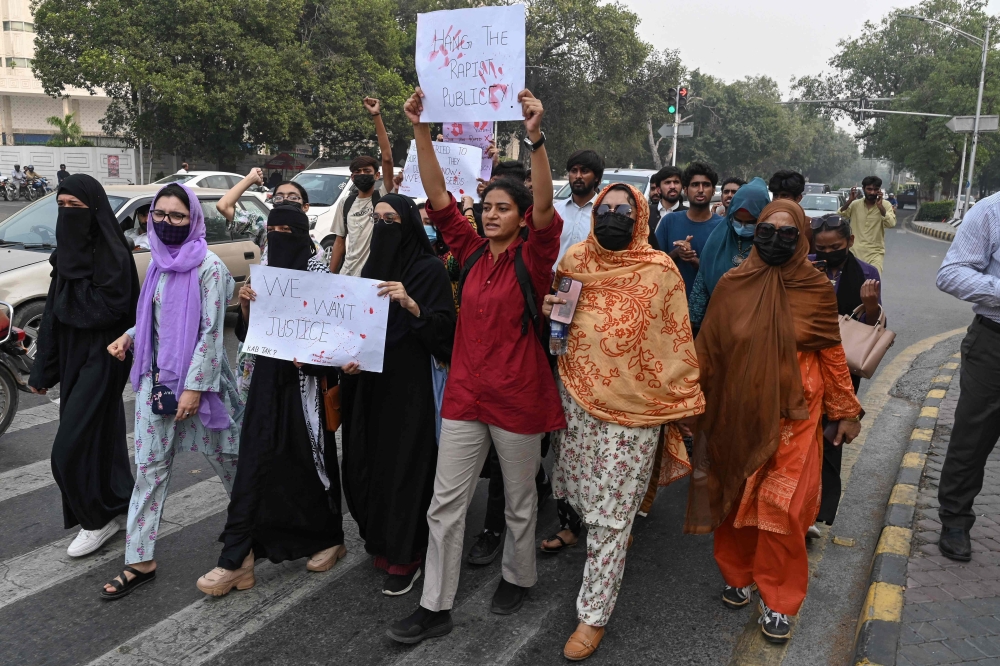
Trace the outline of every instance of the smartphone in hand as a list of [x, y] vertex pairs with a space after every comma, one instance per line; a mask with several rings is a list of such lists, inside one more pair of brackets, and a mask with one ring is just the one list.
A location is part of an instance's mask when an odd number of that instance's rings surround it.
[[560, 279], [559, 287], [555, 295], [560, 298], [567, 301], [563, 304], [556, 304], [553, 308], [550, 318], [553, 321], [565, 324], [571, 324], [577, 306], [582, 287], [582, 282], [566, 277]]

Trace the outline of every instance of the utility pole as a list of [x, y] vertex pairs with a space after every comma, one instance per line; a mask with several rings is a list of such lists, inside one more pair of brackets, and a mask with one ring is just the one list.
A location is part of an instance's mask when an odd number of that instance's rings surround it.
[[676, 166], [676, 159], [678, 136], [678, 129], [680, 122], [680, 115], [678, 107], [679, 103], [679, 88], [675, 90], [675, 100], [672, 109], [674, 116], [673, 131], [671, 157], [671, 166]]
[[982, 44], [982, 55], [981, 74], [978, 93], [971, 153], [970, 157], [968, 186], [962, 203], [961, 212], [961, 216], [964, 220], [964, 215], [968, 208], [969, 198], [971, 194], [971, 190], [978, 142], [982, 102], [990, 32], [990, 27], [988, 23], [987, 24]]

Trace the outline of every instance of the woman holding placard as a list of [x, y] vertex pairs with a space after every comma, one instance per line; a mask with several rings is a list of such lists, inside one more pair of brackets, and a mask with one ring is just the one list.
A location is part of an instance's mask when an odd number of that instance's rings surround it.
[[[234, 588], [245, 591], [255, 585], [254, 558], [265, 557], [275, 563], [310, 556], [306, 568], [311, 571], [327, 571], [347, 554], [342, 524], [340, 479], [334, 435], [325, 429], [324, 405], [317, 387], [318, 379], [336, 370], [258, 355], [251, 376], [240, 448], [240, 459], [225, 528], [219, 540], [224, 544], [217, 567], [197, 580], [197, 587], [208, 595], [223, 596]], [[304, 271], [327, 271], [325, 263], [316, 259], [316, 248], [309, 236], [309, 220], [298, 206], [276, 205], [267, 218], [267, 266]], [[256, 293], [247, 285], [240, 292], [241, 308], [236, 328], [237, 338], [246, 338], [250, 307]]]
[[118, 360], [125, 360], [127, 351], [134, 346], [131, 380], [136, 393], [134, 437], [137, 470], [128, 513], [124, 571], [104, 586], [101, 594], [104, 599], [119, 599], [156, 576], [154, 552], [176, 452], [183, 450], [200, 451], [218, 475], [228, 495], [231, 491], [236, 473], [243, 408], [223, 342], [225, 312], [235, 284], [223, 261], [207, 248], [203, 207], [194, 192], [185, 185], [171, 184], [161, 188], [151, 204], [149, 234], [151, 261], [139, 298], [135, 326], [107, 348]]
[[494, 614], [510, 614], [519, 610], [530, 587], [536, 582], [534, 537], [537, 515], [537, 496], [534, 479], [540, 463], [540, 443], [543, 433], [567, 427], [552, 374], [536, 329], [541, 295], [549, 291], [552, 266], [558, 255], [562, 221], [554, 209], [550, 169], [540, 125], [544, 110], [541, 102], [525, 89], [519, 95], [535, 179], [534, 196], [521, 182], [500, 178], [490, 183], [483, 192], [483, 239], [471, 228], [448, 190], [432, 144], [429, 125], [420, 121], [423, 94], [418, 87], [403, 108], [413, 124], [422, 184], [426, 193], [428, 214], [463, 269], [458, 321], [449, 380], [444, 395], [440, 441], [433, 495], [427, 517], [430, 532], [425, 564], [426, 576], [419, 608], [413, 614], [389, 627], [388, 635], [397, 642], [412, 643], [449, 633], [453, 626], [450, 614], [458, 584], [466, 513], [492, 439], [498, 453], [505, 479], [507, 532], [501, 581], [491, 603]]
[[363, 372], [342, 382], [344, 494], [368, 553], [375, 555], [374, 565], [387, 572], [382, 594], [394, 597], [409, 592], [420, 575], [428, 537], [427, 511], [433, 491], [437, 453], [435, 395], [431, 365], [450, 362], [455, 332], [456, 315], [448, 273], [433, 250], [413, 199], [397, 194], [387, 194], [375, 206], [372, 217], [374, 224], [370, 254], [360, 277], [379, 280], [380, 293], [391, 296], [382, 372]]

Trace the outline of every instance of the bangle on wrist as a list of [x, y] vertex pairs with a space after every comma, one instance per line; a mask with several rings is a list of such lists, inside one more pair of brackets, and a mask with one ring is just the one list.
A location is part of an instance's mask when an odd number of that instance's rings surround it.
[[840, 419], [843, 421], [849, 422], [858, 423], [861, 421], [861, 415], [860, 415], [853, 417]]

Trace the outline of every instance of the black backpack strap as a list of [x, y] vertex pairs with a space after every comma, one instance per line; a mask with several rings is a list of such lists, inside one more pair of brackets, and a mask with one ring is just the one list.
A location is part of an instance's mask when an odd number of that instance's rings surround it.
[[527, 334], [530, 326], [535, 332], [545, 347], [543, 333], [539, 324], [539, 315], [534, 287], [522, 256], [523, 245], [519, 245], [515, 248], [514, 261], [515, 275], [525, 301], [525, 306], [522, 318], [522, 335]]
[[459, 277], [456, 294], [456, 299], [459, 305], [461, 305], [463, 287], [468, 274], [477, 261], [483, 256], [488, 247], [489, 243], [483, 243], [480, 247], [471, 254], [463, 266]]
[[342, 213], [345, 231], [345, 238], [349, 230], [347, 222], [350, 211], [357, 198], [357, 194], [353, 193], [348, 196], [344, 203]]

